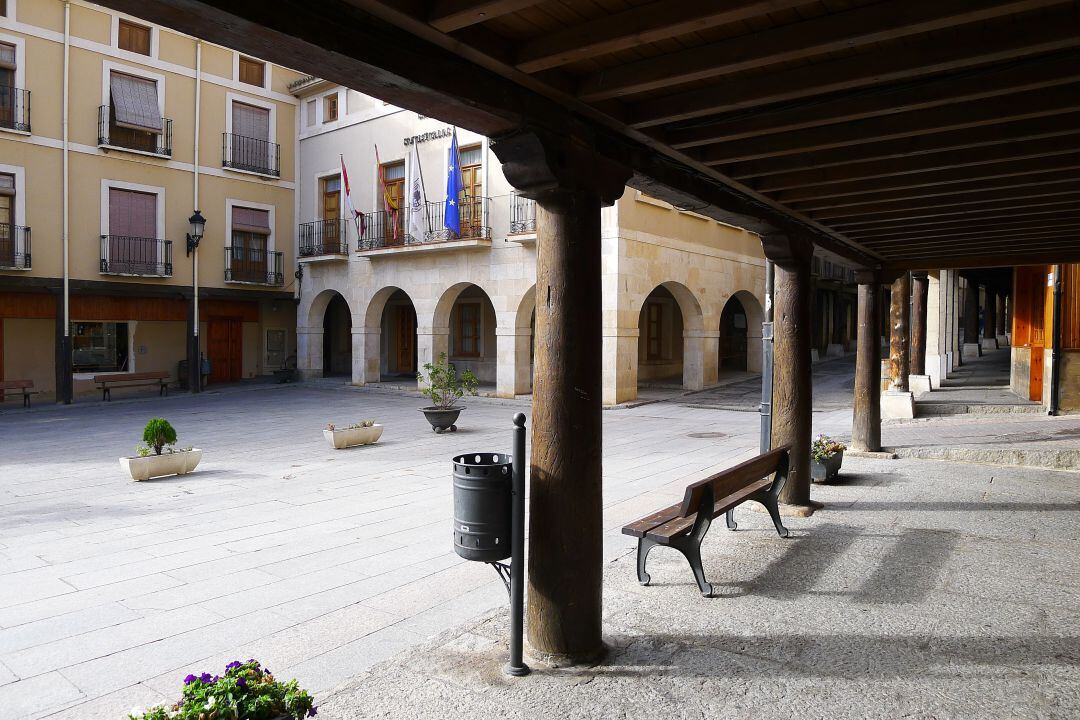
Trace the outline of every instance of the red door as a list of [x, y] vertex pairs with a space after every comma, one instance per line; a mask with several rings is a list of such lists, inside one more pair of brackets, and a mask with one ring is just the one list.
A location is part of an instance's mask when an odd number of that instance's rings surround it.
[[207, 356], [211, 364], [210, 383], [238, 382], [242, 377], [242, 323], [240, 319], [224, 318], [211, 318], [208, 322], [208, 331]]

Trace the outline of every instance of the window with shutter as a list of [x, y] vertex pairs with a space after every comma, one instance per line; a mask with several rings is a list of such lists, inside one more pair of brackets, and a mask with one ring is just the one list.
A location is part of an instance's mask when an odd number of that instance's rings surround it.
[[162, 120], [158, 97], [157, 82], [153, 80], [115, 72], [111, 72], [110, 94], [112, 101], [112, 122], [118, 127], [153, 133], [162, 133]]
[[121, 19], [118, 23], [118, 45], [119, 49], [150, 56], [151, 52], [151, 28]]
[[338, 97], [336, 93], [325, 97], [324, 118], [324, 122], [335, 122], [338, 118]]
[[306, 105], [306, 125], [310, 127], [316, 125], [316, 120], [317, 104], [316, 100], [309, 100]]
[[15, 184], [13, 175], [0, 173], [0, 266], [9, 267], [15, 266], [16, 251], [15, 218], [14, 212], [15, 204]]
[[262, 141], [270, 141], [269, 110], [239, 102], [234, 102], [232, 108], [233, 124], [232, 128], [233, 134]]
[[110, 188], [109, 197], [109, 235], [152, 239], [157, 237], [156, 221], [157, 217], [157, 194], [114, 188]]
[[16, 49], [14, 45], [0, 42], [0, 127], [14, 128], [16, 120], [18, 99], [15, 86], [16, 64]]
[[239, 81], [243, 83], [260, 87], [264, 87], [265, 83], [265, 63], [257, 60], [241, 56], [239, 59]]

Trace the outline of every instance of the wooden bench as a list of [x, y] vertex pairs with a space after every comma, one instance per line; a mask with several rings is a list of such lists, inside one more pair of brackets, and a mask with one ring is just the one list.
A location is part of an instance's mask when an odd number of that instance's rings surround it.
[[23, 379], [25, 380], [0, 380], [0, 397], [4, 392], [11, 391], [21, 391], [23, 402], [23, 407], [30, 408], [30, 395], [39, 393], [33, 390], [33, 380]]
[[273, 373], [279, 384], [288, 383], [295, 381], [297, 374], [297, 358], [294, 356], [289, 356], [286, 360], [284, 367], [274, 370]]
[[111, 402], [111, 388], [118, 387], [159, 386], [159, 395], [168, 394], [168, 383], [169, 373], [165, 371], [153, 371], [149, 372], [123, 373], [100, 374], [94, 376], [93, 380], [103, 392], [103, 400]]
[[622, 533], [638, 538], [637, 557], [637, 575], [642, 585], [648, 585], [652, 579], [644, 569], [649, 552], [658, 545], [669, 546], [681, 552], [688, 560], [702, 594], [709, 598], [712, 594], [712, 586], [705, 579], [699, 547], [714, 518], [726, 513], [726, 524], [731, 531], [736, 529], [733, 513], [735, 507], [748, 499], [758, 501], [766, 507], [780, 537], [789, 537], [789, 532], [781, 522], [777, 502], [778, 495], [787, 479], [790, 446], [783, 446], [724, 471], [687, 486], [682, 502], [651, 514], [622, 528]]

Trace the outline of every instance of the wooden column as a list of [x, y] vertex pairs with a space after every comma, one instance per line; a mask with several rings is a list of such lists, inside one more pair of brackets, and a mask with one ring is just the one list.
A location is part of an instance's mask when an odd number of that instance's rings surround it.
[[854, 450], [875, 452], [881, 450], [881, 415], [880, 404], [881, 382], [880, 339], [881, 289], [880, 276], [875, 272], [861, 271], [857, 273], [858, 289], [858, 303], [857, 336], [852, 444]]
[[779, 498], [782, 503], [803, 508], [807, 513], [811, 511], [810, 496], [809, 458], [812, 428], [811, 307], [810, 263], [813, 253], [813, 243], [804, 238], [784, 235], [768, 235], [763, 240], [766, 256], [775, 262], [774, 319], [774, 382], [772, 398], [772, 446], [791, 445], [791, 461], [788, 480]]
[[996, 348], [997, 308], [997, 296], [996, 292], [989, 284], [986, 289], [983, 331], [984, 338], [993, 341]]
[[496, 139], [493, 148], [511, 185], [537, 201], [536, 347], [533, 396], [527, 628], [533, 654], [558, 664], [588, 662], [604, 654], [601, 626], [602, 549], [602, 351], [601, 206], [613, 203], [622, 193], [630, 173], [595, 155], [586, 144], [529, 130]]
[[965, 298], [964, 339], [964, 344], [977, 344], [979, 340], [979, 284], [974, 280], [969, 278]]
[[911, 335], [910, 356], [910, 375], [924, 375], [926, 366], [927, 323], [929, 280], [926, 272], [912, 273]]
[[909, 338], [911, 281], [910, 274], [905, 272], [900, 275], [892, 284], [890, 306], [890, 365], [891, 391], [908, 392], [908, 378], [910, 371]]

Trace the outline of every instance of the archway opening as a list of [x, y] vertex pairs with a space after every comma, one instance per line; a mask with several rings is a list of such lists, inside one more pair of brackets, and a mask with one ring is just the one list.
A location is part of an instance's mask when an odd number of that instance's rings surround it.
[[417, 370], [417, 316], [412, 300], [404, 291], [398, 289], [391, 294], [384, 305], [381, 318], [380, 347], [380, 378], [384, 381], [399, 381], [406, 378], [415, 381]]
[[352, 322], [350, 309], [342, 295], [335, 293], [327, 304], [323, 317], [323, 375], [327, 377], [334, 376], [352, 376]]
[[479, 286], [469, 284], [459, 292], [451, 308], [449, 316], [449, 360], [460, 373], [470, 369], [476, 376], [482, 387], [491, 390], [496, 387], [497, 375], [497, 356], [496, 317], [493, 305], [489, 297]]
[[679, 303], [671, 292], [663, 286], [658, 286], [645, 299], [639, 317], [638, 360], [638, 386], [681, 386], [683, 382], [684, 332], [684, 319]]
[[738, 298], [733, 296], [726, 303], [721, 315], [720, 328], [718, 367], [721, 372], [728, 371], [745, 372], [748, 368], [748, 316], [744, 307]]

